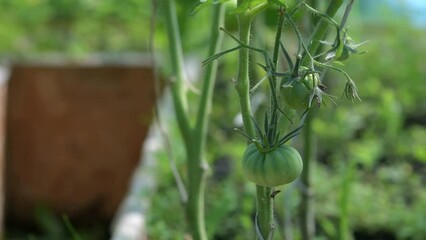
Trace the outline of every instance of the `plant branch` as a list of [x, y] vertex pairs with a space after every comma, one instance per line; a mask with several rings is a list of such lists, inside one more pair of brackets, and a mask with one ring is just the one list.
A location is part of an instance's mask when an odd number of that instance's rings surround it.
[[257, 200], [256, 204], [257, 210], [257, 217], [256, 221], [258, 226], [254, 226], [259, 228], [262, 237], [258, 236], [259, 239], [266, 239], [271, 233], [275, 227], [274, 221], [273, 204], [273, 199], [271, 196], [273, 189], [269, 187], [265, 187], [256, 185], [256, 196]]
[[[239, 96], [241, 112], [244, 124], [245, 133], [251, 138], [255, 138], [256, 134], [253, 122], [251, 118], [250, 91], [249, 70], [249, 49], [245, 48], [239, 48], [239, 58], [236, 82], [235, 86]], [[257, 185], [256, 187], [257, 193], [257, 206], [256, 225], [255, 227], [259, 229], [260, 237], [258, 233], [258, 239], [266, 239], [274, 225], [273, 222], [273, 200], [270, 196], [272, 189], [270, 188]], [[239, 32], [239, 41], [248, 46], [250, 41], [250, 32], [252, 17], [252, 15], [246, 14], [238, 14]], [[242, 4], [240, 0], [238, 4]]]
[[[204, 196], [206, 177], [206, 172], [208, 165], [205, 159], [205, 150], [208, 124], [208, 120], [210, 115], [213, 95], [214, 81], [216, 77], [218, 62], [213, 60], [206, 68], [203, 77], [203, 82], [201, 98], [198, 108], [195, 128], [191, 137], [191, 144], [187, 145], [186, 148], [188, 155], [187, 163], [188, 165], [188, 171], [189, 197], [187, 207], [187, 215], [193, 239], [200, 240], [207, 239], [207, 234], [205, 229], [204, 210]], [[213, 7], [213, 12], [209, 50], [208, 54], [211, 56], [215, 54], [219, 51], [223, 36], [223, 32], [218, 29], [223, 25], [224, 13], [224, 8], [223, 4], [215, 4]]]
[[276, 70], [277, 68], [278, 60], [278, 56], [280, 47], [281, 40], [280, 42], [281, 37], [282, 29], [284, 25], [284, 19], [285, 19], [284, 15], [284, 11], [287, 11], [281, 6], [280, 5], [279, 13], [278, 26], [276, 32], [274, 47], [273, 59], [273, 63]]
[[[306, 121], [306, 126], [304, 130], [304, 145], [303, 160], [304, 170], [301, 176], [301, 182], [305, 191], [302, 191], [302, 194], [300, 206], [300, 227], [303, 240], [310, 240], [314, 239], [315, 233], [315, 217], [312, 194], [313, 194], [311, 177], [312, 173], [312, 165], [315, 160], [316, 147], [315, 140], [315, 135], [312, 128], [312, 120], [315, 115], [315, 111], [308, 113]], [[325, 18], [321, 18], [317, 24], [314, 31], [311, 36], [309, 48], [303, 50], [307, 51], [303, 55], [302, 63], [305, 65], [314, 60], [311, 56], [311, 52], [315, 56], [319, 49], [320, 40], [324, 38], [328, 28], [328, 24]], [[331, 18], [332, 18], [343, 3], [343, 0], [331, 0], [326, 11], [326, 15]]]
[[[204, 73], [203, 80], [203, 84], [200, 102], [198, 107], [197, 118], [195, 129], [195, 139], [201, 139], [200, 145], [202, 145], [201, 152], [204, 152], [205, 141], [207, 133], [208, 120], [211, 112], [211, 109], [213, 94], [214, 83], [216, 78], [218, 63], [217, 61], [213, 61], [208, 65], [207, 65]], [[223, 37], [223, 32], [219, 30], [223, 25], [224, 13], [224, 9], [223, 4], [215, 4], [213, 7], [214, 9], [212, 25], [212, 32], [210, 38], [211, 40], [208, 53], [209, 56], [212, 56], [219, 52]]]
[[313, 200], [312, 196], [313, 192], [311, 188], [312, 165], [315, 159], [316, 146], [314, 141], [315, 137], [312, 128], [312, 119], [315, 115], [316, 110], [307, 114], [306, 122], [306, 126], [304, 130], [304, 141], [303, 164], [304, 169], [301, 176], [301, 183], [303, 188], [300, 206], [300, 224], [302, 239], [307, 240], [314, 239], [315, 233], [315, 219], [313, 205]]
[[[309, 53], [312, 53], [312, 55], [317, 55], [314, 53], [316, 53], [320, 45], [320, 41], [318, 41], [323, 39], [328, 29], [328, 24], [326, 20], [322, 18], [323, 19], [320, 19], [315, 28], [310, 38], [310, 44], [308, 50]], [[327, 8], [326, 13], [329, 17], [333, 17], [337, 11], [341, 6], [343, 4], [343, 0], [330, 0], [329, 4]], [[302, 61], [303, 65], [306, 65], [310, 59], [305, 57], [307, 55], [303, 54], [303, 59]]]
[[[250, 92], [249, 69], [249, 49], [245, 48], [239, 48], [238, 65], [237, 76], [236, 78], [235, 87], [238, 93], [239, 97], [241, 112], [243, 120], [245, 133], [252, 138], [255, 138], [255, 131], [253, 123], [251, 119], [251, 110], [250, 97], [249, 92]], [[249, 45], [250, 39], [250, 31], [252, 18], [241, 14], [238, 15], [239, 29], [239, 41], [246, 45]]]
[[[162, 137], [163, 144], [165, 145], [165, 149], [171, 170], [176, 182], [177, 187], [179, 191], [182, 203], [186, 204], [188, 197], [187, 191], [184, 184], [182, 177], [177, 168], [176, 161], [172, 149], [170, 138], [162, 121], [158, 101], [154, 107], [154, 120], [157, 124], [159, 130]], [[155, 49], [155, 32], [156, 26], [157, 8], [157, 4], [158, 4], [155, 0], [151, 0], [152, 11], [152, 15], [150, 21], [150, 26], [149, 49], [151, 59], [151, 63], [154, 69], [155, 94], [155, 98], [159, 100], [161, 93], [161, 82], [156, 65], [156, 57], [154, 49]]]
[[169, 38], [169, 52], [170, 52], [172, 76], [171, 81], [171, 90], [178, 124], [185, 143], [190, 143], [190, 135], [191, 131], [189, 117], [188, 119], [187, 101], [187, 97], [185, 87], [184, 85], [186, 77], [184, 73], [184, 69], [182, 48], [181, 39], [179, 31], [178, 21], [176, 13], [176, 8], [174, 0], [168, 0], [164, 1], [163, 0], [165, 13], [167, 33]]

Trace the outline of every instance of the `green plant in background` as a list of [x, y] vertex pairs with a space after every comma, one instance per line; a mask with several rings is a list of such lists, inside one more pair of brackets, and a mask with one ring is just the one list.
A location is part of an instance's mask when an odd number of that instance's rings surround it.
[[[421, 206], [422, 193], [420, 189], [413, 190], [418, 183], [416, 174], [422, 174], [421, 166], [424, 158], [419, 155], [413, 158], [413, 154], [423, 142], [416, 138], [409, 137], [412, 133], [412, 127], [420, 136], [424, 130], [424, 125], [418, 116], [424, 115], [424, 105], [417, 92], [425, 91], [425, 85], [420, 83], [425, 73], [419, 66], [422, 58], [415, 52], [423, 52], [424, 46], [418, 44], [424, 37], [424, 30], [415, 29], [406, 23], [390, 24], [363, 22], [358, 22], [352, 33], [365, 36], [369, 39], [381, 39], [370, 44], [368, 58], [355, 58], [346, 64], [349, 73], [365, 80], [357, 86], [363, 93], [363, 103], [351, 111], [342, 107], [333, 111], [334, 115], [329, 115], [329, 111], [322, 113], [320, 118], [314, 121], [314, 128], [324, 145], [319, 154], [340, 173], [351, 173], [352, 176], [342, 175], [341, 182], [335, 187], [343, 187], [340, 196], [334, 196], [341, 202], [337, 205], [348, 214], [339, 214], [348, 225], [344, 228], [340, 228], [341, 234], [349, 231], [353, 236], [355, 231], [367, 231], [373, 234], [382, 231], [392, 235], [397, 239], [421, 239], [422, 229], [426, 225], [421, 221], [414, 224], [409, 222], [413, 219], [418, 219], [418, 213], [414, 210]], [[385, 208], [391, 208], [395, 210], [391, 216], [385, 217], [383, 212]], [[405, 208], [410, 217], [397, 213], [400, 208]], [[360, 216], [369, 212], [369, 221], [361, 220]], [[334, 127], [325, 127], [326, 122], [334, 122], [338, 124]], [[402, 188], [406, 190], [397, 194], [396, 188]], [[332, 152], [326, 153], [327, 149], [336, 149]], [[417, 197], [412, 198], [408, 196], [414, 193]], [[406, 229], [412, 232], [406, 236]], [[405, 63], [396, 65], [394, 61]], [[418, 170], [410, 171], [410, 166]], [[382, 178], [385, 171], [388, 177]], [[327, 144], [325, 139], [333, 140]], [[342, 160], [351, 162], [341, 164]], [[412, 149], [406, 152], [400, 149]], [[348, 199], [347, 192], [352, 192]], [[360, 27], [368, 24], [368, 28]], [[415, 234], [413, 228], [418, 228]], [[357, 203], [362, 200], [364, 204]], [[336, 211], [328, 208], [330, 212]], [[393, 225], [397, 221], [399, 225]], [[408, 178], [403, 180], [404, 176]]]
[[14, 1], [0, 0], [0, 21], [3, 25], [0, 29], [0, 56], [12, 57], [20, 59], [27, 59], [41, 53], [59, 53], [69, 56], [78, 56], [101, 52], [112, 54], [117, 53], [127, 53], [131, 51], [146, 51], [148, 47], [148, 35], [145, 29], [140, 27], [142, 22], [149, 22], [150, 11], [147, 7], [149, 0], [130, 0], [125, 3], [119, 3], [111, 0], [103, 1], [59, 0], [20, 0]]

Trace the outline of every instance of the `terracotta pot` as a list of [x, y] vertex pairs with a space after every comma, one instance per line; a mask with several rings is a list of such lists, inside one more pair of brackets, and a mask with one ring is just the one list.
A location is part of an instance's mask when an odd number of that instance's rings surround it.
[[7, 115], [6, 176], [6, 209], [7, 219], [23, 221], [32, 221], [37, 206], [44, 206], [58, 214], [65, 214], [72, 218], [83, 218], [88, 221], [111, 218], [127, 190], [131, 175], [140, 158], [142, 144], [152, 117], [153, 104], [155, 99], [153, 73], [149, 67], [136, 66], [14, 66], [8, 86]]

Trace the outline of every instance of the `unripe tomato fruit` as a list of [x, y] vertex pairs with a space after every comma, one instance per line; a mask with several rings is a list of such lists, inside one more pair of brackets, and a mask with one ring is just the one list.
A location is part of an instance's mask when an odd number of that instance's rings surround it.
[[356, 52], [355, 43], [350, 36], [346, 36], [344, 40], [344, 43], [343, 48], [340, 54], [341, 55], [337, 55], [336, 53], [336, 60], [342, 61], [346, 60], [351, 56], [354, 51]]
[[247, 179], [261, 186], [272, 187], [287, 184], [293, 181], [301, 174], [303, 167], [302, 159], [297, 150], [290, 146], [286, 145], [282, 145], [266, 153], [259, 151], [255, 144], [251, 143], [246, 149], [243, 156], [243, 172]]
[[290, 108], [297, 110], [302, 110], [306, 109], [309, 105], [309, 101], [312, 91], [316, 86], [317, 88], [320, 81], [317, 73], [307, 75], [304, 79], [299, 79], [293, 82], [290, 87], [283, 87], [281, 92], [286, 102]]
[[345, 46], [342, 51], [340, 55], [341, 56], [336, 57], [336, 60], [341, 61], [347, 60], [351, 55], [352, 54], [350, 50], [351, 49], [347, 49], [349, 48]]

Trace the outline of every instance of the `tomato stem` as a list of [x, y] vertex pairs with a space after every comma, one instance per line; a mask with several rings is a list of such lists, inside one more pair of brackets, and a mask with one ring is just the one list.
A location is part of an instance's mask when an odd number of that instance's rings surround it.
[[[301, 181], [307, 191], [302, 192], [301, 198], [301, 202], [299, 206], [300, 220], [300, 228], [303, 240], [312, 240], [315, 236], [315, 215], [313, 207], [312, 186], [311, 180], [312, 170], [312, 165], [315, 160], [316, 147], [315, 140], [315, 136], [313, 132], [312, 119], [316, 113], [311, 111], [307, 116], [305, 129], [304, 130], [304, 146], [303, 160], [304, 170], [301, 176]], [[323, 39], [327, 31], [328, 27], [326, 20], [322, 19], [316, 24], [315, 29], [310, 38], [310, 44], [307, 50], [315, 56], [319, 47], [320, 41], [317, 40]], [[331, 0], [325, 14], [332, 18], [343, 3], [343, 0]], [[307, 54], [303, 54], [305, 58], [301, 62], [306, 65], [310, 59], [305, 57]]]
[[[246, 134], [252, 138], [257, 135], [254, 124], [251, 118], [250, 90], [249, 71], [249, 49], [245, 48], [239, 48], [238, 69], [235, 87], [239, 96], [241, 112]], [[274, 225], [273, 210], [273, 200], [270, 196], [272, 188], [256, 185], [257, 197], [257, 217], [256, 221], [260, 231], [261, 236], [266, 239]], [[242, 14], [238, 14], [239, 32], [239, 41], [248, 46], [250, 42], [250, 31], [252, 19], [252, 15]]]
[[[171, 83], [171, 89], [173, 101], [179, 129], [184, 141], [186, 152], [186, 162], [188, 170], [188, 200], [185, 204], [188, 227], [193, 240], [207, 240], [207, 234], [205, 225], [204, 208], [204, 196], [206, 177], [206, 173], [208, 165], [205, 159], [205, 149], [208, 121], [212, 102], [213, 88], [217, 70], [217, 61], [212, 61], [206, 68], [203, 78], [202, 94], [200, 98], [195, 126], [191, 127], [187, 102], [188, 100], [184, 85], [185, 80], [182, 48], [177, 21], [175, 1], [171, 0], [167, 0], [162, 2], [164, 3], [166, 22], [171, 58], [171, 66], [173, 77]], [[213, 8], [212, 27], [211, 25], [212, 34], [210, 38], [209, 52], [209, 56], [216, 54], [219, 50], [223, 36], [223, 33], [218, 29], [223, 25], [224, 13], [224, 8], [223, 4], [215, 4]]]
[[176, 11], [175, 1], [164, 1], [164, 5], [165, 15], [166, 21], [167, 33], [169, 37], [169, 49], [171, 61], [171, 65], [172, 77], [170, 82], [173, 101], [178, 125], [184, 141], [185, 143], [189, 142], [190, 136], [190, 122], [188, 118], [188, 108], [186, 92], [184, 85], [186, 78], [184, 71], [183, 57], [181, 40], [177, 18]]
[[[328, 29], [328, 23], [326, 19], [321, 18], [317, 24], [310, 38], [308, 50], [309, 53], [316, 53], [320, 45], [320, 41], [317, 41], [323, 39]], [[337, 11], [341, 6], [343, 4], [343, 0], [331, 0], [329, 3], [326, 11], [326, 15], [330, 17], [330, 18], [334, 16]], [[302, 60], [303, 65], [306, 65], [310, 60], [311, 59], [307, 58], [305, 53], [303, 56], [303, 62]]]

